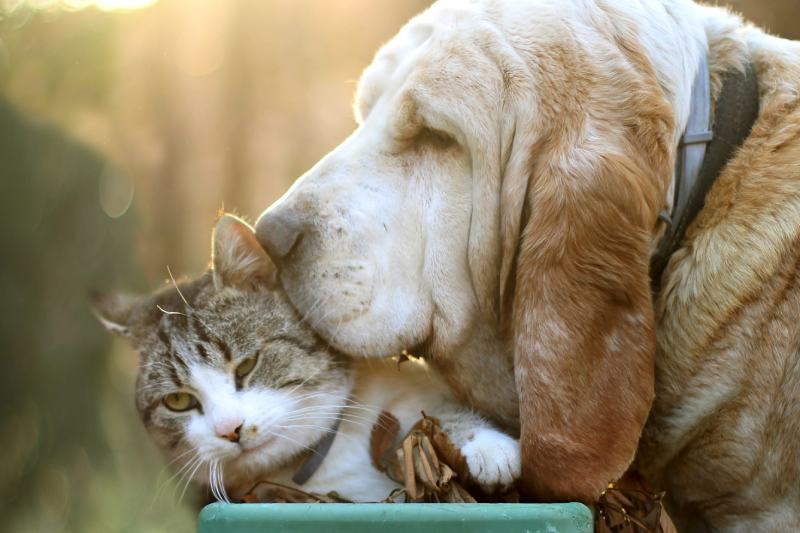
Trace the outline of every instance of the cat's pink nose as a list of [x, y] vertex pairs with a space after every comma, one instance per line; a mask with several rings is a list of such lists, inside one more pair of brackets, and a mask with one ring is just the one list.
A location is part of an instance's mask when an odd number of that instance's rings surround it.
[[238, 443], [240, 439], [240, 432], [244, 421], [240, 418], [230, 418], [223, 420], [217, 421], [214, 426], [215, 433], [219, 437], [234, 443]]

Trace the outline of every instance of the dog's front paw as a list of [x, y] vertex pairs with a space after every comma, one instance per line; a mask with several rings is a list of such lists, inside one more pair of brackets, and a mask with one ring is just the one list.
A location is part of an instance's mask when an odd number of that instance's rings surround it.
[[461, 451], [466, 460], [470, 475], [484, 490], [491, 492], [499, 488], [509, 486], [521, 476], [521, 459], [520, 446], [518, 441], [503, 433], [492, 429], [481, 429], [475, 433], [474, 437], [462, 447]]

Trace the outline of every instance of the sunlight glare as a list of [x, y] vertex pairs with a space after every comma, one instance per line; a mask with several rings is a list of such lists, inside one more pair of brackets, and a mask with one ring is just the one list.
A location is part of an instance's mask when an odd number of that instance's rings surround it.
[[110, 10], [128, 10], [144, 8], [155, 3], [158, 0], [93, 0], [88, 2], [102, 10], [112, 11]]
[[96, 8], [103, 11], [128, 10], [133, 10], [143, 8], [152, 5], [159, 0], [15, 0], [5, 0], [5, 6], [7, 11], [12, 11], [21, 4], [26, 4], [34, 9], [40, 10], [44, 10], [56, 8], [62, 8], [69, 11], [77, 11], [88, 8]]

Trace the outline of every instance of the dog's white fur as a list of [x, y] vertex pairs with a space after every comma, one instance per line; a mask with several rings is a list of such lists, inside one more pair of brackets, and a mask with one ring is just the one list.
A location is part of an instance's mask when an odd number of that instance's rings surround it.
[[[548, 31], [558, 31], [564, 20], [575, 21], [588, 47], [604, 38], [591, 28], [591, 19], [602, 16], [595, 1], [538, 0], [527, 2], [476, 2], [440, 1], [411, 21], [378, 53], [361, 78], [355, 107], [359, 126], [352, 135], [305, 174], [270, 210], [300, 211], [322, 235], [309, 253], [308, 264], [296, 276], [287, 268], [283, 280], [297, 307], [307, 313], [312, 324], [340, 350], [360, 356], [391, 355], [431, 337], [438, 352], [449, 352], [477, 336], [494, 349], [494, 332], [481, 332], [480, 319], [496, 314], [498, 277], [502, 252], [501, 226], [512, 226], [507, 235], [517, 235], [525, 183], [504, 183], [503, 201], [511, 206], [509, 220], [501, 220], [500, 198], [481, 199], [485, 212], [473, 212], [476, 197], [496, 195], [475, 187], [475, 174], [500, 175], [503, 166], [527, 165], [524, 151], [513, 152], [511, 144], [531, 145], [522, 126], [536, 123], [535, 87], [530, 88], [531, 101], [502, 102], [503, 83], [495, 61], [506, 61], [510, 69], [526, 69], [521, 51], [528, 42], [546, 41]], [[676, 144], [687, 120], [693, 75], [707, 46], [705, 29], [710, 12], [688, 1], [638, 2], [611, 0], [613, 9], [635, 22], [677, 122], [672, 141]], [[424, 127], [456, 140], [427, 150], [410, 142]], [[486, 101], [477, 103], [464, 98], [479, 89]], [[672, 200], [671, 187], [665, 191], [664, 204], [668, 209]], [[515, 405], [508, 405], [508, 415], [516, 418]], [[596, 135], [588, 125], [586, 136]]]
[[[645, 249], [653, 250], [663, 231], [656, 214], [671, 207], [674, 151], [688, 118], [692, 82], [701, 57], [712, 52], [720, 62], [711, 66], [713, 92], [718, 95], [720, 71], [740, 67], [748, 52], [766, 64], [768, 58], [794, 54], [786, 44], [745, 25], [728, 12], [682, 0], [553, 0], [461, 2], [442, 0], [408, 23], [377, 55], [361, 79], [356, 104], [357, 130], [295, 183], [291, 190], [262, 217], [259, 228], [275, 216], [302, 221], [304, 238], [282, 262], [281, 279], [293, 302], [334, 346], [352, 355], [385, 356], [421, 343], [461, 398], [512, 427], [521, 418], [525, 475], [537, 496], [548, 498], [571, 496], [587, 500], [630, 463], [653, 390], [654, 314], [649, 302]], [[567, 481], [535, 478], [553, 456]], [[620, 260], [615, 243], [636, 243], [636, 252]], [[704, 411], [685, 411], [683, 425], [697, 424]], [[583, 298], [589, 303], [562, 309], [564, 301]], [[560, 208], [569, 227], [556, 228]], [[617, 455], [601, 466], [603, 452]], [[546, 177], [533, 182], [530, 168]], [[796, 79], [782, 88], [796, 93]], [[611, 178], [597, 170], [609, 163]], [[607, 255], [592, 264], [596, 249]], [[603, 307], [610, 297], [619, 308]], [[587, 427], [583, 436], [573, 419]], [[590, 238], [593, 226], [606, 225]], [[586, 86], [599, 92], [579, 93]], [[607, 233], [610, 241], [596, 244]]]

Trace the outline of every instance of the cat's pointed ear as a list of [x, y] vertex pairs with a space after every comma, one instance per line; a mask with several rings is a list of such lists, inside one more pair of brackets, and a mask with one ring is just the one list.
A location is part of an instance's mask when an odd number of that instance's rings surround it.
[[131, 329], [133, 324], [136, 309], [142, 298], [128, 294], [116, 292], [110, 293], [92, 293], [91, 298], [92, 308], [99, 321], [111, 333], [125, 337], [132, 337]]
[[253, 228], [242, 220], [230, 214], [224, 214], [218, 221], [214, 230], [212, 249], [213, 278], [215, 287], [219, 289], [225, 286], [231, 286], [241, 288], [270, 287], [276, 283], [276, 269], [266, 252], [256, 239]]

